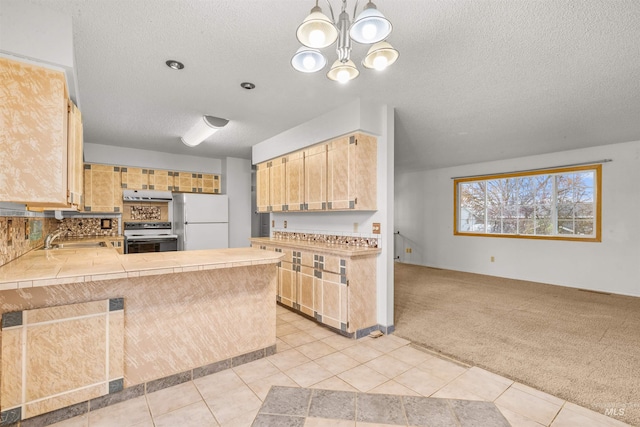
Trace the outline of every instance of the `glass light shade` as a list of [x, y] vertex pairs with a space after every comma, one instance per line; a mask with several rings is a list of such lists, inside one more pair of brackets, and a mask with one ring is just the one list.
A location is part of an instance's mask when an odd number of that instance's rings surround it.
[[338, 35], [338, 31], [334, 24], [326, 15], [322, 13], [320, 8], [317, 6], [312, 9], [310, 14], [304, 20], [302, 24], [298, 27], [296, 35], [300, 43], [308, 47], [318, 49], [324, 48], [329, 46], [336, 41]]
[[356, 18], [350, 28], [349, 33], [350, 37], [355, 41], [362, 44], [370, 44], [379, 42], [387, 38], [392, 30], [392, 25], [390, 21], [386, 19], [382, 13], [378, 11], [373, 3], [369, 2], [363, 11]]
[[190, 147], [196, 146], [212, 135], [218, 130], [226, 125], [230, 121], [228, 120], [210, 116], [203, 116], [181, 139], [184, 144]]
[[343, 62], [336, 60], [333, 64], [330, 70], [327, 74], [327, 77], [332, 80], [343, 84], [358, 77], [359, 72], [354, 63], [350, 60]]
[[397, 59], [400, 53], [386, 41], [382, 41], [372, 45], [362, 62], [363, 66], [370, 69], [373, 68], [377, 70], [382, 70], [393, 64]]
[[296, 53], [292, 58], [291, 63], [294, 68], [298, 71], [308, 73], [316, 72], [324, 68], [327, 62], [326, 58], [322, 54], [319, 50], [306, 47], [303, 46], [298, 49]]

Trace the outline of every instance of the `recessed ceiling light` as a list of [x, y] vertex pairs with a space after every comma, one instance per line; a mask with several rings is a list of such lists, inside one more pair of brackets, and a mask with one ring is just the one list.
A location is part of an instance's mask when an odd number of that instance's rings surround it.
[[180, 70], [184, 68], [184, 64], [178, 61], [174, 60], [168, 60], [167, 62], [166, 60], [166, 65], [170, 68], [174, 69], [175, 70]]
[[241, 87], [245, 89], [250, 90], [255, 88], [255, 84], [248, 82], [244, 82], [240, 84]]

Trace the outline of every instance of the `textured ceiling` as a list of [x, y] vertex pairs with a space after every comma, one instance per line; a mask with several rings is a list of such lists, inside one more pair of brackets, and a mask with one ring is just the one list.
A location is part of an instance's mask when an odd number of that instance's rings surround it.
[[[5, 0], [29, 2], [73, 16], [77, 74], [87, 142], [209, 157], [250, 157], [250, 146], [357, 98], [388, 104], [396, 108], [396, 168], [426, 169], [522, 156], [640, 139], [640, 2], [636, 0], [376, 0], [377, 7], [395, 24], [389, 41], [401, 52], [397, 64], [380, 74], [358, 65], [366, 48], [356, 44], [352, 56], [362, 72], [359, 78], [343, 86], [326, 79], [325, 72], [309, 75], [293, 71], [289, 60], [298, 47], [294, 31], [315, 2], [307, 0]], [[203, 113], [230, 119], [228, 126], [196, 148], [187, 148], [178, 140]], [[165, 66], [166, 59], [182, 60], [186, 68], [178, 73]], [[258, 88], [250, 92], [239, 87], [242, 81], [254, 82]], [[335, 58], [333, 47], [323, 50], [331, 63]]]

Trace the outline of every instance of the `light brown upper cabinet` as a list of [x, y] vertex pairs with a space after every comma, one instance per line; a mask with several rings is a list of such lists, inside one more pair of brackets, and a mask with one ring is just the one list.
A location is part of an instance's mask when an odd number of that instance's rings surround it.
[[198, 188], [198, 192], [210, 194], [220, 194], [220, 176], [212, 174], [198, 174], [202, 176], [201, 179], [200, 184]]
[[286, 157], [281, 157], [270, 161], [269, 171], [270, 181], [269, 189], [270, 211], [281, 211], [286, 210], [286, 196], [287, 192], [286, 171]]
[[152, 169], [148, 169], [148, 187], [150, 190], [163, 191], [171, 191], [173, 186], [173, 176], [169, 176], [170, 172], [166, 170]]
[[377, 168], [377, 144], [375, 138], [364, 134], [356, 134], [330, 141], [327, 146], [327, 210], [376, 210]]
[[84, 210], [88, 212], [122, 212], [123, 202], [122, 198], [121, 169], [119, 166], [95, 164], [84, 164]]
[[83, 145], [83, 126], [81, 113], [74, 103], [68, 100], [68, 186], [69, 194], [68, 199], [69, 205], [78, 210], [82, 210], [84, 203], [83, 196], [84, 190]]
[[285, 156], [286, 162], [286, 178], [285, 182], [286, 200], [285, 205], [287, 211], [299, 211], [304, 210], [304, 152], [301, 151]]
[[282, 211], [365, 210], [377, 210], [377, 138], [365, 134], [357, 133], [304, 149], [257, 165], [256, 186], [257, 208], [259, 212]]
[[270, 187], [269, 162], [264, 162], [256, 165], [256, 204], [258, 212], [268, 212], [270, 204], [270, 197], [269, 199]]
[[321, 144], [304, 150], [305, 157], [304, 178], [305, 210], [325, 210], [327, 199], [327, 144]]
[[[78, 172], [74, 170], [77, 150], [75, 134], [71, 141], [73, 145], [70, 160], [69, 155], [68, 122], [69, 118], [67, 85], [64, 72], [5, 58], [0, 58], [0, 165], [0, 201], [24, 203], [30, 206], [56, 208], [77, 208], [81, 202], [76, 180]], [[79, 141], [81, 151], [81, 137]]]
[[139, 168], [133, 167], [124, 166], [120, 168], [121, 172], [121, 185], [123, 189], [138, 190], [144, 190], [148, 189], [148, 169]]

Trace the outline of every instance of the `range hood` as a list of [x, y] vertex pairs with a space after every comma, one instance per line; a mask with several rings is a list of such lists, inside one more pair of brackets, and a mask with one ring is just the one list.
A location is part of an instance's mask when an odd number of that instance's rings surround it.
[[167, 191], [145, 190], [131, 190], [123, 189], [123, 201], [128, 202], [167, 202], [172, 201], [173, 197], [171, 192]]

